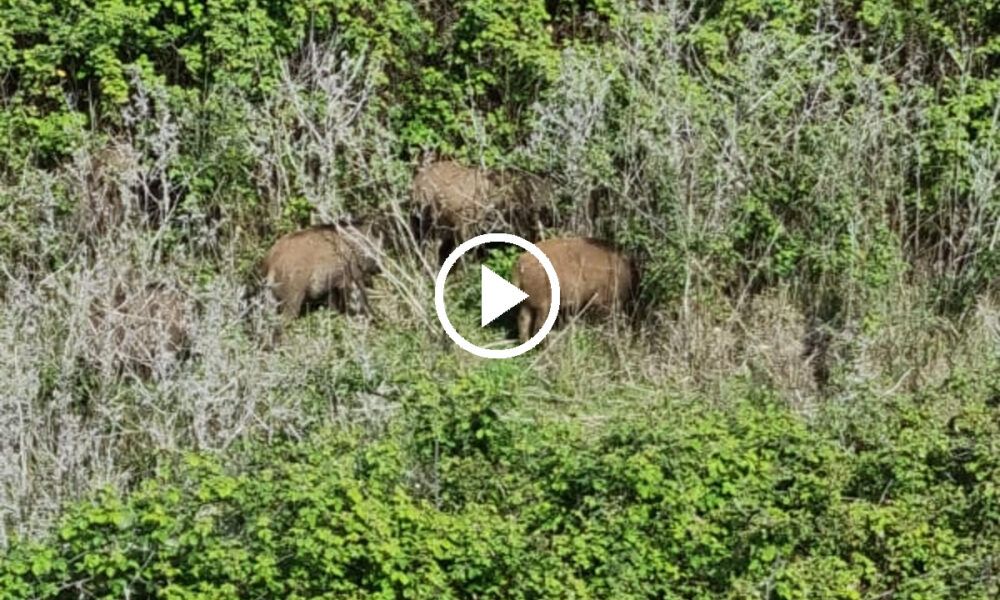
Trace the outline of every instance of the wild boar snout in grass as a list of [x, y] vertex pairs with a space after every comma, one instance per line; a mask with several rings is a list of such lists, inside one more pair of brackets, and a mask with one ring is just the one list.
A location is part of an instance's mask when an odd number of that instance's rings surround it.
[[323, 303], [345, 313], [370, 312], [365, 288], [370, 286], [372, 277], [381, 272], [370, 241], [359, 230], [332, 225], [320, 225], [311, 227], [285, 235], [275, 243], [263, 261], [261, 270], [267, 284], [281, 308], [282, 314], [289, 319], [299, 316], [306, 304]]
[[[551, 260], [560, 284], [560, 314], [571, 314], [585, 311], [608, 315], [623, 309], [633, 298], [638, 282], [638, 274], [634, 261], [607, 243], [592, 238], [559, 238], [541, 241], [536, 245]], [[514, 268], [513, 283], [530, 296], [520, 306], [518, 316], [518, 337], [523, 342], [538, 332], [547, 317], [551, 301], [551, 292], [547, 276], [539, 261], [526, 252], [520, 256]]]

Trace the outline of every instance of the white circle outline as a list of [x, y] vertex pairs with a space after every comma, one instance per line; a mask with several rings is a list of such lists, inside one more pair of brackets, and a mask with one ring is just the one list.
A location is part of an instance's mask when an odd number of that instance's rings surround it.
[[[534, 244], [518, 236], [505, 233], [488, 233], [476, 236], [464, 242], [452, 251], [444, 262], [436, 278], [435, 285], [435, 307], [438, 318], [448, 336], [460, 347], [468, 352], [481, 358], [494, 359], [513, 358], [529, 351], [538, 345], [551, 330], [557, 318], [560, 301], [560, 285], [553, 265], [547, 256]], [[445, 286], [447, 276], [460, 257], [470, 250], [485, 243], [505, 243], [518, 246], [532, 255], [540, 262], [549, 280], [551, 299], [548, 315], [542, 326], [535, 335], [525, 342], [512, 348], [500, 349], [483, 348], [470, 342], [457, 332], [447, 315], [444, 298]]]

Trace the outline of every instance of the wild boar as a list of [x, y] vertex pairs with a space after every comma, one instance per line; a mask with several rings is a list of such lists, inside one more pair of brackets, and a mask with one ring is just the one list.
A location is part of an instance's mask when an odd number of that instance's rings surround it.
[[343, 312], [370, 312], [365, 288], [370, 286], [372, 277], [380, 272], [378, 262], [362, 233], [355, 228], [345, 228], [338, 225], [319, 225], [285, 235], [276, 242], [262, 262], [261, 273], [281, 308], [282, 314], [289, 319], [298, 317], [307, 303], [323, 302]]
[[424, 240], [432, 240], [438, 244], [439, 265], [458, 244], [475, 235], [491, 231], [504, 231], [514, 233], [530, 240], [537, 239], [543, 225], [551, 213], [548, 209], [553, 197], [553, 187], [543, 178], [529, 173], [506, 170], [502, 171], [468, 167], [453, 161], [441, 161], [432, 163], [419, 171], [413, 181], [411, 193], [414, 204], [417, 237]]
[[[540, 242], [536, 245], [552, 262], [560, 283], [560, 314], [574, 314], [585, 310], [607, 315], [622, 309], [632, 300], [638, 284], [638, 271], [633, 260], [607, 243], [591, 238], [558, 238]], [[514, 268], [513, 283], [530, 296], [520, 306], [518, 316], [518, 337], [523, 342], [538, 332], [547, 317], [551, 301], [551, 292], [548, 279], [540, 263], [530, 254], [524, 253], [519, 258]]]

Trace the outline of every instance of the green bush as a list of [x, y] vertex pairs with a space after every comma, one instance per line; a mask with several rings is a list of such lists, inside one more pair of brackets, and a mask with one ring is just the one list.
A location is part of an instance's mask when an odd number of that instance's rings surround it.
[[[336, 38], [346, 51], [367, 56], [381, 67], [379, 82], [385, 111], [399, 129], [403, 142], [417, 147], [439, 147], [454, 153], [486, 127], [498, 143], [511, 143], [522, 131], [521, 113], [556, 67], [558, 58], [547, 25], [551, 21], [544, 4], [462, 2], [455, 6], [456, 17], [446, 30], [434, 31], [435, 8], [426, 14], [420, 4], [403, 0], [328, 0], [261, 3], [255, 0], [201, 0], [184, 4], [147, 0], [140, 2], [25, 2], [0, 5], [0, 70], [6, 73], [2, 90], [5, 101], [0, 117], [0, 135], [17, 143], [3, 149], [5, 160], [32, 158], [49, 165], [79, 144], [90, 116], [98, 118], [90, 127], [121, 127], [120, 109], [133, 93], [130, 70], [144, 80], [168, 86], [174, 106], [211, 109], [214, 92], [232, 88], [259, 100], [276, 87], [283, 61], [312, 41]], [[485, 122], [473, 124], [473, 113], [480, 113]]]
[[[392, 132], [377, 147], [351, 148], [365, 159], [311, 155], [309, 164], [329, 160], [339, 188], [358, 192], [336, 208], [353, 214], [385, 212], [371, 199], [372, 181], [359, 181], [372, 153], [407, 161], [425, 149], [488, 164], [508, 161], [511, 150], [540, 135], [538, 106], [553, 108], [565, 101], [582, 57], [598, 76], [582, 92], [591, 101], [602, 77], [611, 83], [595, 109], [599, 124], [581, 152], [565, 143], [575, 132], [559, 131], [549, 157], [522, 151], [517, 160], [546, 168], [572, 191], [570, 212], [597, 186], [629, 196], [613, 200], [597, 233], [614, 238], [648, 257], [646, 295], [665, 306], [691, 291], [711, 297], [796, 281], [818, 305], [808, 310], [824, 318], [857, 312], [910, 270], [933, 277], [940, 307], [957, 312], [995, 281], [1000, 267], [992, 248], [1000, 213], [989, 175], [996, 170], [1000, 9], [991, 1], [902, 6], [892, 2], [692, 2], [693, 22], [679, 14], [608, 3], [495, 2], [419, 3], [406, 0], [332, 0], [276, 2], [203, 0], [181, 3], [147, 2], [25, 2], [0, 5], [0, 69], [5, 73], [0, 114], [0, 168], [9, 179], [28, 162], [52, 167], [88, 141], [88, 130], [119, 133], [130, 126], [122, 114], [140, 86], [165, 87], [165, 108], [180, 116], [177, 156], [167, 168], [188, 216], [227, 215], [245, 230], [262, 227], [267, 192], [251, 175], [261, 161], [247, 113], [276, 93], [283, 69], [294, 71], [309, 63], [309, 46], [335, 40], [336, 48], [363, 58], [374, 79], [365, 117]], [[292, 225], [304, 223], [317, 202], [294, 180], [280, 210]], [[289, 119], [287, 111], [271, 116], [293, 137], [306, 125]], [[562, 117], [570, 131], [585, 123], [572, 110]], [[376, 168], [382, 188], [397, 184]]]
[[995, 560], [1000, 471], [995, 448], [1000, 432], [982, 388], [957, 380], [947, 387], [966, 398], [966, 407], [949, 425], [918, 398], [901, 397], [874, 410], [870, 421], [838, 436], [827, 426], [807, 424], [759, 390], [736, 385], [730, 410], [669, 399], [641, 419], [621, 415], [598, 431], [525, 412], [522, 399], [537, 383], [511, 367], [487, 367], [445, 378], [411, 380], [401, 399], [407, 416], [376, 440], [360, 431], [322, 432], [303, 442], [260, 447], [237, 465], [195, 455], [124, 496], [108, 492], [68, 509], [51, 539], [15, 545], [0, 561], [0, 598], [93, 596], [226, 597], [535, 598], [540, 597], [659, 598], [776, 597], [987, 597], [996, 591], [996, 580], [978, 575]]

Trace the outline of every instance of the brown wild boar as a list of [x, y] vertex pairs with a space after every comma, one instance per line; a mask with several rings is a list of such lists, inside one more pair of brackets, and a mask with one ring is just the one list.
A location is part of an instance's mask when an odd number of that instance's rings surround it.
[[537, 239], [541, 221], [553, 194], [551, 185], [539, 176], [507, 170], [499, 171], [464, 166], [454, 161], [438, 161], [430, 164], [419, 171], [414, 178], [411, 191], [418, 223], [418, 238], [435, 240], [440, 244], [438, 262], [442, 262], [457, 244], [477, 234], [497, 230], [509, 231], [530, 239]]
[[[638, 281], [638, 272], [632, 260], [605, 242], [589, 238], [558, 238], [540, 242], [536, 245], [552, 262], [560, 283], [560, 314], [571, 314], [587, 310], [606, 315], [619, 310], [632, 300]], [[551, 301], [551, 292], [545, 272], [538, 260], [527, 252], [519, 257], [514, 269], [513, 283], [530, 296], [519, 307], [518, 320], [518, 336], [522, 343], [538, 332], [547, 317]]]
[[109, 327], [114, 350], [114, 360], [118, 367], [131, 369], [142, 378], [147, 379], [164, 366], [171, 364], [187, 352], [189, 345], [187, 303], [184, 294], [163, 284], [153, 283], [131, 293], [123, 286], [117, 286], [110, 306], [95, 306], [91, 316], [91, 324], [98, 331]]
[[343, 312], [370, 312], [365, 289], [380, 269], [367, 241], [358, 229], [331, 225], [311, 227], [285, 235], [276, 242], [262, 262], [261, 273], [279, 304], [283, 315], [289, 319], [299, 316], [307, 303], [323, 302]]

